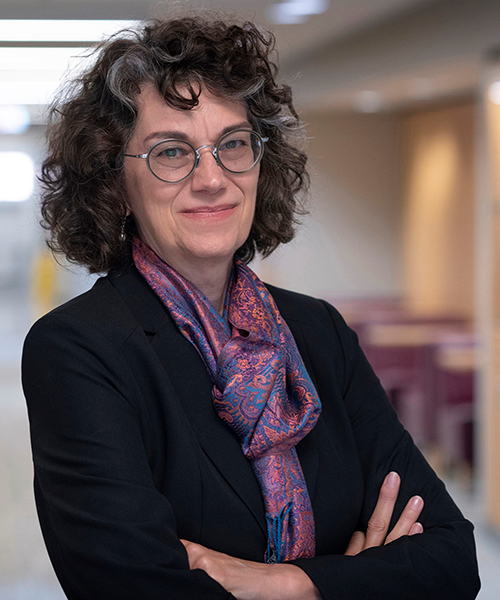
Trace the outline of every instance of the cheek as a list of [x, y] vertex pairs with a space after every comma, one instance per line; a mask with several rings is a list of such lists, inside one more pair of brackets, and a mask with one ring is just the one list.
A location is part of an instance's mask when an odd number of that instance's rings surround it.
[[255, 209], [257, 201], [258, 180], [258, 177], [254, 182], [251, 193], [250, 198], [251, 196], [251, 201], [249, 204], [251, 208], [252, 215], [252, 219], [253, 221], [253, 216], [255, 212]]
[[134, 170], [130, 169], [125, 178], [126, 188], [127, 202], [130, 209], [139, 220], [143, 220], [155, 215], [161, 205], [161, 195], [158, 190], [153, 177], [149, 178], [144, 176], [142, 173], [138, 173]]
[[140, 183], [141, 181], [135, 165], [125, 169], [124, 179], [125, 181], [125, 191], [128, 205], [131, 211], [136, 214], [141, 203], [139, 198], [142, 196]]
[[255, 217], [256, 197], [256, 185], [248, 191], [247, 196], [244, 218], [241, 229], [241, 234], [244, 238], [242, 242], [247, 238], [249, 234]]

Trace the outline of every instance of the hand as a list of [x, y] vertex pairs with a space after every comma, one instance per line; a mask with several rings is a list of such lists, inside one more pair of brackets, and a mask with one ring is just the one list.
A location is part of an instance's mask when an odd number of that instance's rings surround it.
[[239, 600], [320, 600], [321, 596], [315, 585], [302, 569], [294, 565], [286, 564], [266, 564], [235, 558], [226, 554], [209, 549], [201, 545], [181, 539], [188, 554], [190, 569], [201, 569]]
[[405, 535], [412, 535], [422, 533], [424, 528], [417, 520], [424, 505], [423, 499], [419, 496], [415, 496], [410, 499], [392, 531], [387, 535], [388, 529], [399, 490], [400, 478], [397, 473], [391, 472], [386, 477], [382, 485], [376, 506], [367, 526], [367, 532], [357, 531], [353, 534], [348, 545], [345, 555], [353, 556], [368, 548], [387, 544]]

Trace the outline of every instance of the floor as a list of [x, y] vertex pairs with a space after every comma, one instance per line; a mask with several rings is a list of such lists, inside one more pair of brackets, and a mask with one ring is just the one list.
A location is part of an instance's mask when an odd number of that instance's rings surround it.
[[[5, 600], [61, 600], [65, 598], [56, 580], [49, 562], [39, 529], [32, 494], [32, 469], [26, 409], [21, 389], [19, 364], [23, 339], [31, 321], [29, 308], [15, 291], [0, 294], [0, 533], [0, 599]], [[483, 517], [479, 492], [467, 490], [457, 481], [446, 481], [448, 489], [466, 516], [475, 524], [482, 588], [478, 598], [482, 600], [500, 600], [500, 533], [494, 533], [488, 526]]]

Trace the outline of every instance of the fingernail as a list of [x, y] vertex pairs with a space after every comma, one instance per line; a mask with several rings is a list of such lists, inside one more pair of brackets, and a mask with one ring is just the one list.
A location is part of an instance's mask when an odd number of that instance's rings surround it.
[[412, 498], [410, 502], [410, 507], [415, 510], [419, 509], [422, 505], [423, 501], [421, 497], [417, 496], [416, 496]]
[[399, 481], [399, 476], [396, 472], [392, 471], [388, 475], [386, 479], [386, 482], [389, 487], [395, 487], [398, 485]]

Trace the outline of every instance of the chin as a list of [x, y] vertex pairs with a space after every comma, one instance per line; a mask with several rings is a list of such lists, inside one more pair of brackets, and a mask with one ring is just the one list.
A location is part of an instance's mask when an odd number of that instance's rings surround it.
[[236, 250], [245, 242], [243, 241], [235, 240], [230, 243], [224, 243], [218, 240], [216, 242], [197, 245], [194, 247], [190, 248], [190, 254], [194, 257], [201, 259], [222, 260], [227, 260], [232, 259]]
[[228, 261], [232, 259], [236, 250], [232, 249], [227, 251], [212, 249], [207, 249], [201, 250], [199, 249], [190, 253], [193, 258], [200, 259], [204, 259], [210, 261]]

